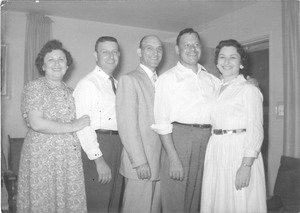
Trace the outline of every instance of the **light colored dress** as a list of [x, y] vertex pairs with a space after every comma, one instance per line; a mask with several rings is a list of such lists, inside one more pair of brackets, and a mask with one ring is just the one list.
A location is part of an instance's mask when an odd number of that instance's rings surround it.
[[63, 84], [63, 87], [58, 87], [53, 85], [44, 77], [28, 83], [23, 91], [21, 110], [24, 118], [29, 129], [25, 138], [21, 155], [18, 182], [17, 209], [18, 213], [86, 213], [86, 199], [83, 173], [81, 157], [81, 147], [78, 139], [75, 133], [57, 134], [45, 134], [31, 130], [28, 120], [28, 112], [37, 110], [43, 112], [46, 119], [64, 123], [70, 122], [75, 119], [75, 107], [74, 100], [72, 96], [72, 89]]
[[[260, 151], [263, 139], [263, 122], [262, 95], [258, 88], [248, 83], [242, 75], [239, 75], [221, 94], [218, 90], [216, 99], [211, 106], [211, 120], [213, 129], [222, 129], [226, 130], [241, 129], [246, 129], [246, 132], [233, 134], [216, 135], [212, 134], [207, 147], [205, 159], [201, 203], [201, 213], [261, 213], [266, 212], [266, 193], [264, 169], [262, 157]], [[235, 185], [236, 174], [242, 162], [243, 157], [256, 157], [251, 168], [251, 174], [249, 186], [240, 190], [236, 190]]]

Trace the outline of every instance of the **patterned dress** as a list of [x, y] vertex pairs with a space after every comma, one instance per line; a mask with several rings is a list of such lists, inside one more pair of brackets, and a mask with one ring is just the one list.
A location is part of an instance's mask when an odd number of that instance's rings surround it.
[[18, 213], [82, 213], [86, 212], [86, 199], [83, 173], [81, 157], [81, 147], [78, 139], [75, 133], [55, 134], [45, 134], [31, 129], [28, 120], [28, 112], [33, 111], [42, 111], [46, 119], [64, 123], [70, 122], [75, 119], [75, 106], [72, 94], [73, 90], [64, 84], [60, 87], [54, 86], [44, 77], [31, 82], [25, 86], [23, 93], [21, 108], [23, 116], [29, 129], [26, 135], [21, 155], [18, 182], [17, 209]]
[[[222, 129], [226, 130], [241, 129], [246, 129], [246, 132], [233, 134], [216, 135], [212, 134], [208, 143], [205, 158], [201, 202], [201, 213], [262, 213], [266, 212], [266, 193], [264, 169], [260, 150], [263, 138], [263, 126], [262, 95], [258, 88], [247, 82], [241, 74], [221, 93], [217, 95], [215, 102], [211, 106], [211, 120], [213, 129]], [[243, 157], [256, 157], [251, 168], [251, 173], [249, 186], [240, 190], [236, 190], [235, 185], [236, 174], [242, 162]]]

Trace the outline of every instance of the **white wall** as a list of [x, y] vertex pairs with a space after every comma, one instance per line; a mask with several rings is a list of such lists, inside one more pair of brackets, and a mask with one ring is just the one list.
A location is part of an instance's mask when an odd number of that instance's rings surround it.
[[270, 53], [270, 72], [270, 96], [269, 129], [268, 178], [268, 194], [272, 195], [282, 152], [283, 146], [283, 118], [278, 118], [274, 111], [277, 103], [283, 100], [283, 80], [282, 44], [282, 34], [281, 11], [281, 1], [260, 1], [260, 2], [214, 21], [206, 24], [206, 26], [201, 26], [195, 27], [199, 32], [205, 46], [215, 48], [219, 41], [226, 39], [233, 38], [243, 43], [244, 42], [252, 41], [264, 37], [269, 37]]
[[93, 69], [95, 65], [95, 61], [93, 53], [96, 40], [101, 36], [106, 35], [114, 36], [119, 42], [121, 49], [120, 71], [117, 75], [117, 79], [122, 74], [130, 71], [136, 68], [139, 62], [139, 59], [136, 52], [141, 38], [148, 34], [157, 34], [164, 42], [164, 40], [174, 36], [176, 34], [166, 32], [156, 31], [149, 29], [136, 28], [95, 22], [86, 21], [55, 17], [51, 17], [54, 22], [53, 25], [53, 37], [62, 41], [65, 46], [71, 53], [75, 62], [75, 69], [70, 79], [66, 82], [74, 88], [79, 79], [85, 75]]
[[[168, 38], [176, 36], [174, 33], [156, 31], [148, 29], [136, 28], [86, 21], [56, 17], [49, 17], [54, 21], [53, 26], [53, 38], [60, 40], [71, 53], [74, 60], [74, 68], [68, 80], [67, 78], [67, 83], [74, 88], [79, 80], [81, 78], [93, 69], [95, 65], [95, 61], [93, 53], [94, 49], [94, 45], [98, 37], [105, 35], [110, 35], [117, 38], [121, 47], [121, 61], [120, 72], [117, 77], [136, 68], [139, 62], [136, 52], [140, 40], [144, 35], [151, 34], [157, 34], [163, 41]], [[25, 34], [26, 22], [26, 14], [17, 12], [8, 12], [6, 11], [1, 14], [1, 21], [3, 32], [2, 42], [7, 43], [9, 47], [8, 64], [9, 78], [8, 82], [9, 92], [9, 98], [2, 98], [1, 108], [2, 120], [1, 119], [2, 140], [4, 153], [7, 153], [8, 145], [7, 138], [8, 134], [12, 137], [25, 137], [27, 129], [21, 116], [20, 105], [21, 94], [23, 87], [24, 75], [23, 71], [24, 63]], [[171, 66], [171, 62], [167, 61], [162, 69]]]

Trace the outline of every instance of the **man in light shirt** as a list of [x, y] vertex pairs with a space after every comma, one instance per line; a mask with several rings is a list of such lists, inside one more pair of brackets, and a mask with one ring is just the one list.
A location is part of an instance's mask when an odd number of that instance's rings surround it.
[[221, 82], [218, 78], [207, 72], [205, 68], [198, 63], [201, 56], [201, 47], [199, 34], [190, 27], [181, 31], [178, 36], [176, 42], [175, 50], [179, 57], [179, 61], [176, 66], [167, 71], [160, 76], [157, 82], [155, 90], [155, 101], [154, 108], [155, 124], [151, 126], [160, 136], [164, 148], [162, 152], [161, 187], [163, 212], [200, 212], [200, 198], [203, 168], [206, 146], [211, 133], [211, 128], [208, 114], [205, 108], [206, 103], [214, 96], [214, 92]]
[[119, 46], [117, 41], [114, 37], [106, 36], [102, 36], [96, 41], [95, 48], [95, 54], [96, 65], [93, 71], [80, 80], [75, 89], [74, 93], [77, 118], [85, 114], [90, 116], [91, 121], [91, 125], [78, 132], [77, 133], [82, 147], [85, 153], [82, 154], [87, 198], [87, 207], [89, 212], [93, 211], [98, 212], [117, 212], [121, 197], [121, 190], [123, 181], [122, 177], [119, 173], [122, 145], [118, 134], [117, 127], [115, 107], [115, 95], [117, 82], [113, 77], [113, 73], [118, 64], [120, 55]]
[[158, 135], [150, 128], [154, 121], [153, 106], [154, 108], [154, 86], [157, 76], [156, 69], [161, 61], [163, 53], [162, 43], [158, 37], [154, 35], [149, 35], [142, 38], [137, 52], [140, 59], [140, 64], [135, 70], [121, 77], [119, 83], [116, 100], [116, 109], [119, 133], [124, 147], [122, 155], [120, 172], [125, 178], [125, 188], [122, 209], [122, 213], [157, 213], [161, 212], [160, 179], [160, 166], [161, 142]]

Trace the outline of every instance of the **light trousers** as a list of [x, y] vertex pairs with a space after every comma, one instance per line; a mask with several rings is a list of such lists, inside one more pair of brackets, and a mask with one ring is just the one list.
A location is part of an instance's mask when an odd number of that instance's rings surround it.
[[125, 189], [123, 199], [122, 209], [121, 213], [160, 213], [161, 211], [161, 200], [160, 185], [160, 181], [155, 181], [131, 179], [125, 178]]

